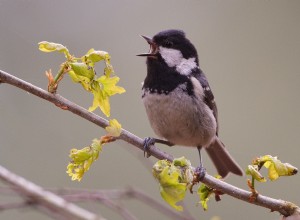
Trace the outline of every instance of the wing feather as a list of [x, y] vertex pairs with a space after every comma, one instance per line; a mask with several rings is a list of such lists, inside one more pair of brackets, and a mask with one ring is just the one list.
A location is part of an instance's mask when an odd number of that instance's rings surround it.
[[204, 100], [207, 105], [212, 111], [217, 123], [217, 128], [216, 133], [218, 136], [218, 127], [219, 129], [218, 120], [218, 112], [216, 103], [214, 99], [214, 96], [210, 87], [207, 79], [205, 75], [202, 71], [201, 69], [197, 69], [197, 71], [194, 71], [192, 74], [200, 83], [204, 91]]

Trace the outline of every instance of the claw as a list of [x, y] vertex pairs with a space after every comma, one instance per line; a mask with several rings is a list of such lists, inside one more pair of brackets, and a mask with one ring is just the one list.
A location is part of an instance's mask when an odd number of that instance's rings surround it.
[[145, 158], [147, 152], [147, 157], [148, 159], [151, 155], [148, 150], [149, 150], [149, 148], [150, 146], [155, 144], [156, 140], [155, 142], [156, 139], [154, 138], [149, 137], [145, 138], [143, 144], [144, 152], [144, 156]]
[[198, 182], [199, 181], [202, 181], [206, 174], [206, 170], [201, 164], [200, 166], [196, 168], [195, 173], [197, 177]]
[[155, 144], [156, 143], [164, 144], [171, 147], [171, 146], [175, 145], [174, 144], [166, 140], [157, 139], [155, 138], [154, 138], [149, 137], [145, 138], [143, 143], [144, 153], [144, 158], [147, 151], [147, 158], [151, 156], [151, 154], [149, 152], [149, 148], [150, 146]]

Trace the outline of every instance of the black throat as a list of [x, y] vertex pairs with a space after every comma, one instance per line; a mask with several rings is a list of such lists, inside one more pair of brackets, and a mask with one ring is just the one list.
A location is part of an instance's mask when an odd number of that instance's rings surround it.
[[193, 86], [190, 80], [189, 76], [183, 75], [177, 72], [175, 67], [169, 67], [166, 63], [159, 59], [163, 59], [160, 57], [156, 57], [158, 58], [147, 58], [147, 75], [144, 81], [143, 88], [145, 90], [151, 93], [163, 94], [167, 94], [171, 92], [179, 86], [179, 85], [184, 84], [186, 85], [184, 92], [188, 93], [189, 95], [193, 95]]

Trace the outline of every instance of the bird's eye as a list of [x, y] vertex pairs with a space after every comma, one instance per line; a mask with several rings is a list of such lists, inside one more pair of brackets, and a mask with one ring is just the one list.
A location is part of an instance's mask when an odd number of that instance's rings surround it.
[[165, 40], [164, 42], [165, 46], [169, 48], [173, 46], [173, 42], [169, 41], [170, 40]]

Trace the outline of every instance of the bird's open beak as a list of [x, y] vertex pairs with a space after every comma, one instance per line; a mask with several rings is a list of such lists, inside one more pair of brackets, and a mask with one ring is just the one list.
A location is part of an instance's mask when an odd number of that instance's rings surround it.
[[140, 36], [142, 37], [147, 41], [150, 46], [150, 51], [147, 53], [138, 54], [137, 56], [144, 56], [151, 57], [155, 57], [157, 56], [158, 48], [156, 44], [154, 43], [152, 39], [146, 36], [142, 35]]

